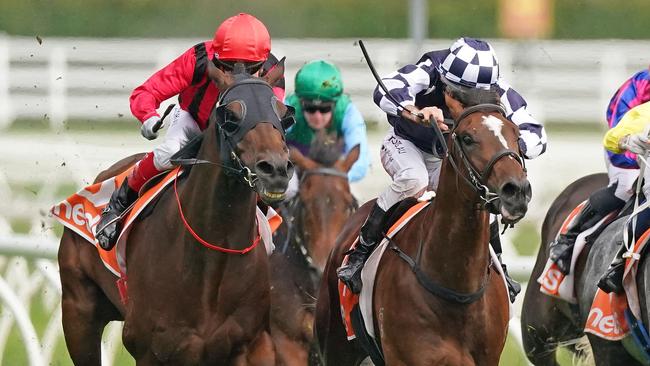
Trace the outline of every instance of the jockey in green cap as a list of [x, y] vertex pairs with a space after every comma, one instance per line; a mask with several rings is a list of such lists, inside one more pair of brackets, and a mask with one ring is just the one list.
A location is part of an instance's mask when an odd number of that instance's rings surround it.
[[[365, 122], [359, 111], [351, 101], [349, 96], [343, 93], [344, 89], [340, 70], [333, 64], [323, 60], [314, 60], [304, 65], [297, 73], [295, 79], [295, 92], [286, 98], [285, 104], [292, 106], [296, 109], [295, 117], [296, 122], [287, 132], [286, 137], [288, 146], [293, 146], [300, 150], [303, 155], [308, 155], [311, 143], [317, 131], [324, 130], [328, 133], [334, 133], [344, 141], [343, 153], [347, 153], [357, 145], [360, 145], [360, 156], [348, 173], [349, 182], [358, 181], [366, 175], [369, 164]], [[294, 174], [287, 191], [288, 198], [296, 194], [298, 187], [298, 179]]]

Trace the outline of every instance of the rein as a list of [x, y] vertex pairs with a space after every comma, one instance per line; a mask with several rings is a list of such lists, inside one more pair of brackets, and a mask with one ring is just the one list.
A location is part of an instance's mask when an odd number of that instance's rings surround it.
[[300, 181], [304, 180], [307, 177], [311, 175], [323, 175], [334, 176], [343, 178], [348, 179], [347, 173], [334, 168], [328, 167], [320, 167], [318, 168], [304, 171], [301, 176]]
[[[216, 138], [223, 142], [219, 146], [221, 150], [221, 162], [214, 162], [197, 158], [187, 159], [174, 159], [172, 164], [188, 166], [202, 164], [209, 164], [223, 168], [226, 175], [235, 176], [242, 180], [250, 188], [257, 193], [256, 184], [258, 176], [245, 165], [235, 151], [234, 146], [253, 128], [261, 121], [269, 122], [284, 135], [285, 128], [282, 117], [278, 116], [273, 103], [274, 98], [272, 88], [269, 84], [262, 80], [252, 78], [246, 74], [239, 74], [235, 75], [237, 81], [221, 93], [216, 108], [213, 113], [216, 133]], [[179, 170], [174, 181], [174, 192], [181, 219], [186, 230], [201, 244], [207, 248], [229, 254], [246, 254], [255, 248], [259, 243], [261, 239], [259, 232], [257, 236], [249, 246], [243, 249], [233, 249], [210, 243], [199, 236], [191, 226], [184, 215], [177, 187]], [[234, 120], [227, 107], [229, 103], [238, 102], [244, 111], [242, 116]], [[266, 110], [260, 107], [258, 99], [268, 93], [270, 104]], [[241, 86], [258, 87], [263, 89], [256, 93], [246, 89], [242, 89]], [[246, 101], [252, 102], [247, 106]], [[229, 166], [229, 162], [235, 166]]]
[[232, 249], [209, 243], [198, 235], [193, 229], [188, 222], [184, 215], [180, 199], [177, 188], [178, 174], [179, 176], [180, 168], [176, 174], [174, 182], [174, 190], [175, 196], [181, 219], [185, 227], [196, 240], [200, 243], [207, 248], [221, 252], [229, 254], [245, 254], [249, 252], [255, 248], [259, 243], [261, 239], [259, 235], [256, 237], [251, 245], [243, 249]]
[[[461, 177], [479, 196], [482, 201], [482, 210], [498, 199], [498, 194], [491, 192], [484, 182], [490, 175], [496, 162], [505, 157], [509, 156], [515, 158], [525, 169], [523, 160], [518, 153], [510, 149], [504, 149], [494, 155], [483, 170], [479, 172], [469, 159], [455, 131], [462, 121], [466, 119], [470, 114], [481, 111], [496, 111], [502, 114], [506, 113], [501, 106], [492, 104], [481, 104], [465, 109], [453, 125], [450, 138], [453, 142], [453, 146], [460, 156], [460, 160], [467, 171], [467, 176], [462, 174], [458, 164], [452, 154], [448, 152], [447, 145], [443, 145], [445, 156], [449, 161], [457, 175]], [[470, 304], [480, 299], [486, 290], [490, 275], [489, 271], [479, 289], [470, 293], [459, 292], [435, 283], [423, 272], [419, 264], [424, 243], [420, 240], [415, 260], [404, 252], [389, 238], [385, 237], [388, 241], [389, 248], [397, 254], [399, 258], [406, 262], [415, 275], [419, 284], [428, 292], [447, 301], [464, 305]]]
[[[321, 272], [313, 265], [313, 260], [308, 249], [305, 245], [305, 241], [303, 237], [305, 232], [302, 222], [302, 209], [305, 207], [298, 193], [294, 198], [289, 201], [285, 206], [288, 210], [291, 217], [286, 220], [288, 230], [286, 239], [281, 248], [279, 248], [282, 253], [286, 255], [292, 245], [298, 252], [304, 265], [317, 272]], [[308, 176], [315, 175], [320, 175], [333, 176], [348, 179], [347, 173], [332, 167], [320, 167], [303, 171], [300, 178], [300, 185]], [[355, 210], [358, 209], [358, 204], [355, 198], [351, 208]]]
[[256, 190], [254, 185], [258, 178], [256, 174], [251, 171], [248, 167], [244, 165], [234, 151], [231, 151], [231, 159], [236, 162], [239, 168], [234, 168], [228, 165], [207, 160], [195, 158], [171, 159], [170, 161], [173, 165], [184, 166], [190, 166], [204, 164], [210, 164], [225, 169], [227, 174], [238, 177], [252, 189]]

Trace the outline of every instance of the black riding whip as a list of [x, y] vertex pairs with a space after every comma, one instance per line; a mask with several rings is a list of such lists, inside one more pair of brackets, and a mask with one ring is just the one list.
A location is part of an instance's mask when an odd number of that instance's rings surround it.
[[167, 107], [167, 108], [160, 119], [156, 123], [152, 128], [153, 132], [157, 132], [162, 126], [163, 120], [168, 116], [171, 111], [175, 106], [175, 104], [172, 104]]
[[[412, 115], [422, 119], [425, 117], [420, 113], [415, 113], [403, 107], [389, 91], [379, 76], [373, 64], [362, 40], [357, 40], [369, 68], [380, 88], [384, 91], [386, 98], [394, 104], [399, 112], [406, 111]], [[434, 131], [437, 141], [434, 142], [434, 152], [438, 153], [441, 157], [446, 155], [448, 150], [444, 136], [438, 125], [430, 119], [429, 122]]]

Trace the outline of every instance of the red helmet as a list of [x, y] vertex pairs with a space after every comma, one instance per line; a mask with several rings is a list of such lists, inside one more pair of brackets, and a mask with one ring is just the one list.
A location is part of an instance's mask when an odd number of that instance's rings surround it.
[[262, 22], [250, 14], [241, 13], [225, 20], [217, 29], [213, 40], [213, 47], [216, 58], [222, 61], [233, 61], [256, 62], [265, 61], [268, 57], [271, 46], [270, 34]]

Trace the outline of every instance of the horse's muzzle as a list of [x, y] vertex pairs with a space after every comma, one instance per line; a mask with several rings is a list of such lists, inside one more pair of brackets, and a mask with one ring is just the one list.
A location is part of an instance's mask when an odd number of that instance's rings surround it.
[[505, 223], [514, 223], [523, 218], [527, 211], [528, 205], [531, 199], [532, 193], [531, 185], [527, 179], [521, 180], [512, 180], [505, 183], [499, 188], [498, 193], [500, 204], [500, 213]]
[[289, 160], [283, 159], [267, 159], [258, 161], [255, 165], [254, 172], [257, 176], [256, 189], [261, 199], [266, 203], [273, 203], [281, 201], [285, 199], [286, 192], [289, 180], [293, 175], [295, 170], [293, 164]]

